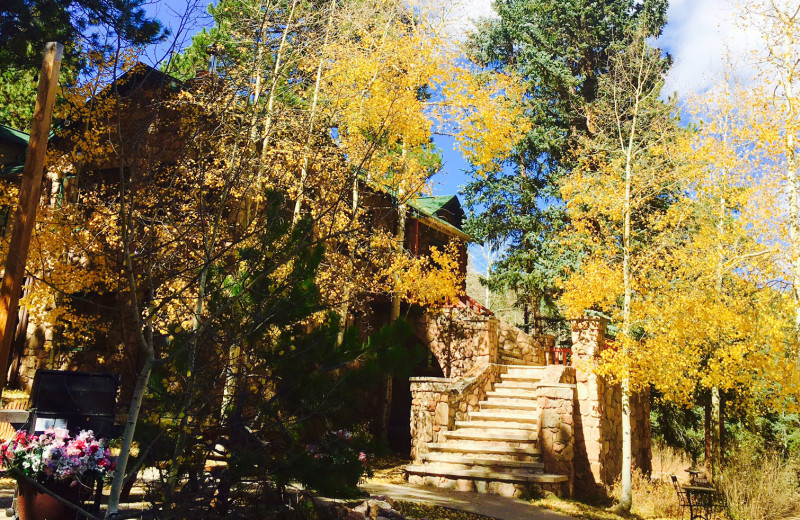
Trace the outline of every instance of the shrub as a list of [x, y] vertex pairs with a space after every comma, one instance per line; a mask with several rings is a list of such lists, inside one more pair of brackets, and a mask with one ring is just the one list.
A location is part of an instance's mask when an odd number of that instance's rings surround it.
[[[658, 442], [653, 445], [652, 456], [652, 475], [649, 477], [636, 468], [632, 475], [633, 513], [643, 518], [658, 518], [681, 517], [682, 513], [675, 490], [670, 480], [671, 475], [675, 474], [683, 481], [687, 481], [689, 476], [686, 471], [692, 464], [692, 457], [685, 451]], [[621, 486], [618, 480], [611, 489], [609, 495], [618, 501], [621, 494]]]
[[777, 520], [789, 516], [800, 509], [800, 492], [798, 478], [800, 463], [796, 458], [787, 458], [774, 451], [760, 452], [753, 443], [748, 443], [733, 452], [724, 465], [720, 480], [720, 486], [727, 498], [729, 513], [734, 520]]
[[304, 484], [328, 496], [337, 497], [358, 496], [357, 483], [368, 470], [369, 455], [359, 449], [359, 445], [367, 444], [363, 440], [345, 429], [325, 434], [318, 442], [307, 446], [305, 455], [300, 462], [300, 478]]

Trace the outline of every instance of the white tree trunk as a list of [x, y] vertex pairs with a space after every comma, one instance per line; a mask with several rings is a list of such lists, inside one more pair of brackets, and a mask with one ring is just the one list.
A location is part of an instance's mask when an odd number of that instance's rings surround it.
[[296, 224], [300, 217], [304, 195], [305, 185], [307, 181], [310, 156], [311, 141], [313, 137], [315, 119], [322, 76], [323, 65], [325, 60], [325, 54], [333, 22], [336, 5], [336, 0], [331, 0], [329, 8], [329, 15], [317, 70], [312, 104], [309, 117], [309, 125], [303, 152], [303, 160], [297, 198], [295, 202], [292, 223], [293, 227]]
[[295, 12], [298, 0], [293, 0], [287, 20], [276, 55], [271, 81], [270, 92], [267, 103], [267, 110], [262, 143], [261, 157], [262, 163], [262, 169], [265, 165], [269, 146], [269, 139], [272, 123], [272, 114], [276, 95], [276, 91], [280, 73], [280, 69], [284, 53], [287, 37], [293, 22]]
[[[631, 321], [631, 300], [632, 296], [630, 258], [631, 170], [629, 148], [625, 176], [624, 226], [623, 235], [623, 279], [624, 291], [622, 337], [623, 344], [626, 354], [629, 348]], [[631, 470], [632, 462], [632, 448], [630, 394], [630, 380], [627, 372], [621, 383], [622, 460], [621, 475], [621, 483], [622, 489], [619, 506], [624, 511], [630, 511], [632, 504]]]

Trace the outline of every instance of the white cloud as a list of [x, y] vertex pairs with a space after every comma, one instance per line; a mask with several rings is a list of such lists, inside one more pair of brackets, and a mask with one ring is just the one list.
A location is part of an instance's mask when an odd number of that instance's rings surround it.
[[462, 41], [468, 32], [474, 29], [476, 20], [483, 18], [497, 16], [492, 6], [492, 0], [422, 0], [427, 2], [445, 23], [448, 33], [457, 41]]
[[492, 7], [492, 0], [459, 0], [459, 6], [463, 13], [465, 18], [471, 21], [477, 19], [487, 17], [495, 17], [496, 14]]
[[[675, 58], [664, 89], [665, 96], [676, 92], [682, 101], [694, 94], [706, 92], [720, 82], [730, 64], [737, 79], [744, 84], [749, 83], [754, 74], [752, 54], [763, 46], [758, 32], [755, 28], [742, 26], [741, 0], [671, 0], [668, 12], [668, 23], [657, 43]], [[468, 31], [474, 28], [474, 21], [481, 18], [497, 16], [492, 7], [492, 0], [424, 0], [441, 9], [446, 5], [448, 28], [457, 40], [461, 40]]]
[[681, 100], [692, 94], [705, 92], [719, 82], [727, 67], [729, 61], [738, 79], [747, 83], [752, 76], [751, 55], [758, 47], [759, 37], [755, 29], [742, 26], [735, 2], [730, 0], [672, 0], [668, 12], [668, 24], [658, 42], [661, 47], [670, 52], [674, 59], [674, 64], [668, 76], [664, 90], [665, 94], [677, 93]]

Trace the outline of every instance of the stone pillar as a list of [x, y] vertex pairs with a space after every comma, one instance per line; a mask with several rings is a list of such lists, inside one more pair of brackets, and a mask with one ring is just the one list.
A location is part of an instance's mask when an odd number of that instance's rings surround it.
[[439, 442], [440, 432], [450, 429], [454, 426], [456, 408], [450, 405], [450, 393], [451, 380], [447, 378], [434, 378], [416, 377], [410, 379], [412, 400], [410, 423], [412, 443], [411, 454], [413, 462], [420, 462], [423, 454], [428, 452], [427, 442]]
[[619, 459], [621, 446], [616, 446], [616, 437], [611, 430], [615, 430], [615, 423], [622, 424], [608, 414], [615, 415], [614, 404], [616, 397], [614, 390], [607, 385], [605, 381], [594, 373], [594, 365], [605, 343], [606, 320], [596, 318], [585, 318], [571, 321], [572, 329], [572, 362], [576, 369], [576, 397], [574, 409], [575, 433], [575, 454], [574, 458], [575, 488], [578, 493], [588, 495], [602, 493], [603, 484], [610, 483], [609, 476], [613, 481], [614, 467], [613, 457]]
[[[537, 385], [538, 406], [540, 415], [539, 422], [539, 441], [545, 472], [553, 474], [565, 475], [569, 478], [565, 485], [566, 489], [552, 490], [563, 496], [572, 496], [574, 481], [575, 427], [574, 422], [574, 408], [576, 389], [572, 367], [560, 366], [560, 374], [551, 374], [557, 377], [550, 378], [546, 377]], [[542, 373], [546, 376], [550, 374]]]
[[[598, 357], [607, 344], [605, 336], [606, 320], [599, 318], [581, 318], [572, 321], [572, 358], [576, 371], [576, 399], [574, 408], [575, 430], [575, 449], [574, 466], [576, 491], [584, 495], [603, 494], [605, 485], [610, 485], [621, 475], [621, 391], [619, 385], [610, 385], [593, 371]], [[631, 396], [633, 454], [634, 464], [649, 473], [650, 465], [650, 447], [649, 396], [645, 392]]]

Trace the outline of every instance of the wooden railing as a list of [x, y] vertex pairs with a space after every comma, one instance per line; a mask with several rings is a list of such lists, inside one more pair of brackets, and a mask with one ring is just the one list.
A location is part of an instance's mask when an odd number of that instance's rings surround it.
[[571, 366], [572, 350], [570, 347], [552, 347], [547, 354], [547, 365], [558, 365]]
[[445, 307], [458, 308], [465, 308], [481, 316], [491, 316], [495, 314], [490, 310], [472, 298], [466, 295], [463, 295], [458, 298], [460, 299], [453, 305], [447, 306]]

